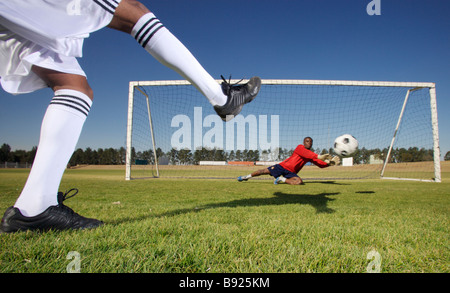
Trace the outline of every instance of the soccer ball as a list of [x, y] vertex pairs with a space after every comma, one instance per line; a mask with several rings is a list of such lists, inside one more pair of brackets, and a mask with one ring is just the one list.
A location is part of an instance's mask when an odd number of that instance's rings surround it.
[[357, 150], [358, 146], [358, 142], [355, 137], [349, 134], [345, 134], [336, 138], [334, 144], [334, 151], [337, 155], [342, 156], [348, 156], [352, 154]]

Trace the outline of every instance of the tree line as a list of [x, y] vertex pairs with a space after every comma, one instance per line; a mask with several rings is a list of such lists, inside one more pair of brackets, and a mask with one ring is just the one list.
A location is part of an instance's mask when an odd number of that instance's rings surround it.
[[31, 165], [34, 160], [36, 154], [37, 148], [38, 147], [33, 147], [31, 151], [20, 150], [12, 151], [11, 152], [11, 147], [7, 144], [3, 144], [0, 148], [0, 163], [9, 162], [24, 164], [28, 163], [29, 164]]
[[[208, 149], [204, 148], [193, 151], [188, 149], [178, 150], [173, 148], [167, 152], [163, 152], [159, 147], [156, 151], [157, 158], [166, 158], [166, 163], [173, 165], [195, 165], [202, 161], [281, 161], [291, 156], [295, 149], [279, 148], [273, 150], [240, 150], [234, 151], [232, 150], [228, 152], [221, 149]], [[429, 149], [414, 147], [407, 148], [409, 149], [401, 148], [392, 149], [389, 161], [391, 163], [414, 162], [433, 161], [433, 150]], [[373, 149], [367, 149], [363, 146], [352, 155], [354, 164], [369, 164], [371, 158], [384, 161], [388, 152], [388, 148], [381, 149], [377, 148]], [[132, 162], [141, 162], [145, 164], [154, 164], [155, 160], [153, 150], [137, 152], [132, 148]], [[331, 149], [312, 149], [315, 153], [322, 154], [328, 153], [333, 154], [333, 150]], [[445, 156], [445, 160], [450, 160], [450, 151]]]
[[[280, 148], [273, 151], [269, 150], [246, 150], [226, 151], [219, 149], [208, 149], [204, 148], [193, 151], [187, 149], [183, 150], [172, 149], [166, 152], [157, 147], [156, 152], [158, 160], [162, 163], [174, 165], [186, 165], [199, 164], [200, 161], [281, 161], [292, 155], [294, 149]], [[124, 147], [118, 149], [112, 148], [101, 148], [94, 150], [89, 147], [85, 149], [78, 148], [73, 154], [69, 162], [70, 166], [86, 164], [93, 165], [125, 165], [126, 151]], [[429, 149], [414, 147], [406, 148], [397, 148], [392, 150], [389, 162], [399, 163], [403, 162], [433, 161], [433, 150]], [[13, 162], [23, 164], [27, 163], [32, 165], [38, 147], [33, 147], [30, 151], [20, 150], [11, 151], [11, 147], [7, 144], [3, 144], [0, 148], [0, 162]], [[367, 149], [362, 147], [352, 155], [354, 164], [369, 164], [371, 155], [376, 159], [384, 161], [389, 148], [379, 149]], [[132, 147], [131, 158], [133, 163], [140, 164], [154, 164], [155, 162], [153, 150], [141, 151], [137, 151]], [[333, 153], [333, 149], [321, 149], [317, 148], [312, 150], [318, 154]], [[444, 155], [445, 161], [450, 160], [450, 151]]]

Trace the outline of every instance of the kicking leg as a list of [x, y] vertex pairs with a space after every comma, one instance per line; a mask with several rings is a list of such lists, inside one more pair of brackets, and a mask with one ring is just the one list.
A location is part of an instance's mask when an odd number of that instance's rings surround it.
[[[239, 86], [232, 86], [228, 83], [224, 82], [221, 87], [202, 66], [186, 47], [173, 35], [149, 9], [139, 2], [134, 0], [122, 0], [116, 10], [113, 19], [108, 27], [131, 34], [141, 46], [162, 64], [174, 70], [191, 83], [207, 98], [221, 118], [226, 121], [231, 119], [241, 111], [243, 105], [253, 100], [258, 93], [261, 85], [260, 79], [256, 77], [252, 78], [247, 84]], [[226, 117], [231, 114], [233, 117]]]
[[113, 19], [109, 25], [109, 27], [132, 35], [136, 40], [143, 47], [162, 64], [174, 70], [184, 78], [191, 82], [203, 95], [205, 95], [213, 106], [225, 104], [227, 98], [220, 86], [206, 71], [189, 51], [142, 3], [132, 0], [122, 0], [115, 12]]

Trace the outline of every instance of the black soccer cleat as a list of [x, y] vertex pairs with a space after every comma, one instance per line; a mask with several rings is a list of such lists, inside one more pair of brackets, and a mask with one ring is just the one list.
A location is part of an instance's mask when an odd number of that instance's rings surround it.
[[[78, 193], [78, 189], [71, 189], [65, 193], [58, 192], [57, 197], [58, 205], [49, 207], [42, 213], [36, 216], [30, 217], [26, 217], [22, 215], [19, 209], [12, 206], [7, 209], [2, 219], [0, 228], [1, 232], [7, 233], [20, 231], [35, 230], [45, 231], [50, 230], [86, 229], [96, 228], [104, 224], [103, 222], [95, 219], [86, 218], [76, 213], [70, 208], [64, 205], [63, 202], [66, 199], [74, 196]], [[75, 193], [69, 196], [67, 196], [71, 191], [75, 191]]]
[[225, 80], [223, 76], [221, 76], [224, 81], [222, 84], [222, 90], [227, 97], [227, 102], [222, 106], [214, 106], [216, 113], [220, 116], [223, 121], [229, 121], [241, 112], [243, 105], [248, 103], [252, 101], [256, 96], [258, 94], [261, 87], [261, 79], [258, 77], [253, 77], [245, 84], [240, 85], [234, 84], [233, 85]]

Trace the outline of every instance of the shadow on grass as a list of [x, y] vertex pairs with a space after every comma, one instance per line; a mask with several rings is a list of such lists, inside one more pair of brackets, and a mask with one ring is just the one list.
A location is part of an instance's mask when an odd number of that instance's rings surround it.
[[335, 200], [334, 198], [330, 198], [329, 196], [338, 195], [340, 192], [331, 193], [309, 194], [288, 194], [281, 192], [275, 192], [273, 197], [267, 198], [246, 198], [227, 202], [208, 204], [192, 208], [179, 209], [158, 214], [141, 215], [134, 218], [124, 218], [110, 222], [110, 224], [118, 224], [126, 222], [132, 222], [147, 219], [147, 218], [172, 217], [179, 215], [198, 212], [207, 209], [244, 207], [267, 206], [285, 205], [290, 204], [309, 205], [315, 208], [316, 214], [325, 213], [333, 213], [336, 211], [328, 207], [328, 203]]
[[342, 185], [351, 185], [351, 184], [327, 180], [326, 181], [320, 180], [314, 180], [310, 181], [306, 179], [305, 180], [305, 184], [325, 184]]

